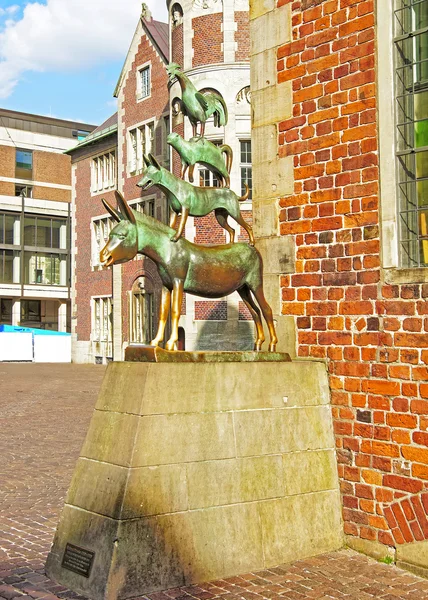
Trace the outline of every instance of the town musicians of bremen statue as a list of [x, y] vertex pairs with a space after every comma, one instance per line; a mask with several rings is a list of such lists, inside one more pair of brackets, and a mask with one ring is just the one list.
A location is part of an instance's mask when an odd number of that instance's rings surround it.
[[[170, 64], [167, 69], [170, 80], [178, 79], [182, 92], [181, 109], [192, 125], [193, 137], [187, 142], [175, 133], [168, 135], [168, 143], [179, 153], [182, 164], [180, 179], [162, 167], [152, 154], [144, 157], [145, 169], [139, 185], [144, 191], [155, 185], [166, 194], [171, 212], [170, 226], [145, 214], [132, 210], [120, 193], [116, 191], [118, 210], [103, 199], [103, 204], [117, 223], [110, 233], [107, 243], [100, 253], [101, 262], [106, 267], [132, 260], [138, 252], [152, 259], [156, 266], [163, 285], [158, 330], [150, 345], [157, 346], [163, 341], [166, 324], [171, 305], [171, 336], [164, 346], [168, 351], [177, 350], [178, 326], [184, 292], [211, 299], [221, 298], [237, 291], [252, 315], [256, 328], [255, 351], [261, 351], [264, 338], [261, 313], [267, 324], [270, 338], [269, 351], [275, 352], [277, 339], [271, 308], [265, 298], [263, 288], [263, 268], [261, 256], [254, 246], [253, 231], [241, 215], [239, 203], [247, 199], [249, 194], [248, 185], [245, 196], [239, 198], [230, 188], [230, 173], [232, 162], [232, 152], [229, 146], [216, 146], [204, 138], [205, 124], [209, 117], [214, 116], [214, 125], [221, 127], [227, 125], [228, 113], [223, 97], [213, 92], [199, 93], [177, 64]], [[198, 217], [206, 215], [213, 211], [218, 222], [229, 234], [231, 243], [222, 245], [196, 245], [182, 237], [188, 216]], [[192, 182], [195, 163], [203, 164], [220, 178], [221, 187], [196, 187], [183, 179], [189, 166], [189, 178]], [[235, 231], [228, 222], [229, 216], [247, 231], [250, 241], [234, 243]], [[178, 229], [174, 229], [178, 216], [182, 217]], [[200, 134], [196, 133], [200, 123]]]

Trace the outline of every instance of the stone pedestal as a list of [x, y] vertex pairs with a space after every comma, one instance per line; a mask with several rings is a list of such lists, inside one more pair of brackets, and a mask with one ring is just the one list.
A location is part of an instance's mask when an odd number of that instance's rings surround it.
[[341, 547], [343, 542], [340, 503], [327, 378], [324, 364], [315, 362], [201, 363], [124, 363], [109, 364], [46, 566], [49, 577], [95, 600], [128, 598], [163, 589], [215, 579], [269, 567]]

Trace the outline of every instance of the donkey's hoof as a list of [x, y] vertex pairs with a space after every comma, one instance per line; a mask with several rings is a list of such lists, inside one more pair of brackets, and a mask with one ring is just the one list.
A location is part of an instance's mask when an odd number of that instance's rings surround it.
[[165, 349], [168, 351], [176, 351], [177, 349], [177, 343], [173, 341], [174, 342], [168, 341], [165, 346]]
[[276, 343], [274, 344], [271, 343], [269, 346], [269, 352], [276, 352]]

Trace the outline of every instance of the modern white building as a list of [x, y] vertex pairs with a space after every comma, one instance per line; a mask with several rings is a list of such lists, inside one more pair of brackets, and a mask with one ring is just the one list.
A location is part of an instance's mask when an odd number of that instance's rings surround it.
[[70, 270], [69, 266], [70, 238], [71, 160], [63, 152], [73, 146], [95, 128], [91, 125], [0, 109], [0, 324], [18, 325], [60, 331], [70, 331]]

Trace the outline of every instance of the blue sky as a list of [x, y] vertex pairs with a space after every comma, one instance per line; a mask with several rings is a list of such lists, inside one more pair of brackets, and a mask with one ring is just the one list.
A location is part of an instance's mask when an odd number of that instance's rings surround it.
[[[0, 0], [0, 107], [26, 112], [76, 120], [92, 124], [100, 124], [117, 109], [113, 93], [116, 84], [141, 11], [141, 0], [55, 0]], [[145, 0], [155, 19], [167, 21], [166, 1], [162, 0]]]

